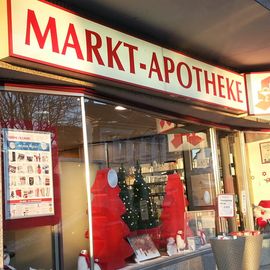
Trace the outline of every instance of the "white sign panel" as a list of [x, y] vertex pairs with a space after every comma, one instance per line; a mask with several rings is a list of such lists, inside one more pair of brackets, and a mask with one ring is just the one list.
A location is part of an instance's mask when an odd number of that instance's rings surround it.
[[220, 194], [222, 195], [218, 195], [218, 216], [221, 217], [229, 218], [230, 217], [234, 217], [235, 215], [234, 194], [233, 196], [233, 194]]
[[246, 75], [247, 87], [248, 96], [248, 100], [249, 114], [254, 115], [259, 115], [270, 114], [270, 72], [268, 73], [264, 72], [266, 73], [254, 73]]
[[3, 136], [4, 163], [5, 191], [5, 215], [6, 219], [13, 219], [35, 217], [53, 215], [54, 211], [53, 179], [52, 172], [51, 133], [3, 129]]
[[207, 64], [179, 53], [172, 51], [93, 22], [54, 5], [43, 1], [31, 0], [24, 1], [18, 0], [4, 0], [8, 2], [9, 41], [9, 56], [19, 58], [97, 77], [142, 87], [147, 89], [166, 93], [172, 96], [178, 95], [195, 101], [199, 101], [242, 112], [247, 110], [244, 77], [239, 74]]

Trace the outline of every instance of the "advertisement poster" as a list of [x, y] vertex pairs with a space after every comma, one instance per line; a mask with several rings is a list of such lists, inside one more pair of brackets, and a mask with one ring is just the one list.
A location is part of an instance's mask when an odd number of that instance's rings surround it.
[[54, 215], [54, 204], [52, 163], [51, 140], [51, 133], [47, 132], [26, 131], [20, 130], [3, 129], [4, 170], [5, 188], [5, 219], [14, 219], [36, 217]]

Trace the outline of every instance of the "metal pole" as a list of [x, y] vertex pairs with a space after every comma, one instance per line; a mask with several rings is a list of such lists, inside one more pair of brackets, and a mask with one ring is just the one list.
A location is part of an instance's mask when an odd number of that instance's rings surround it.
[[81, 96], [82, 121], [83, 139], [84, 156], [85, 164], [85, 177], [87, 192], [87, 196], [88, 214], [89, 234], [89, 245], [90, 263], [91, 265], [90, 269], [94, 269], [94, 258], [93, 237], [92, 220], [92, 216], [91, 195], [91, 189], [90, 174], [90, 170], [89, 165], [90, 165], [89, 161], [88, 142], [87, 125], [85, 109], [85, 98]]
[[[2, 200], [3, 195], [2, 184], [4, 180], [3, 177], [2, 170], [2, 166], [0, 166], [0, 177], [1, 181], [0, 188], [0, 220], [1, 224], [0, 233], [0, 269], [3, 269], [4, 267], [3, 252], [4, 254], [3, 245], [4, 247], [3, 238], [3, 215]], [[0, 145], [0, 153], [2, 153], [2, 148], [1, 150], [2, 144], [1, 142]], [[1, 156], [3, 155], [0, 155], [0, 164], [2, 164], [2, 160]], [[0, 130], [1, 132], [3, 131], [1, 130]]]
[[[210, 138], [210, 142], [212, 155], [213, 173], [214, 177], [215, 187], [216, 196], [220, 194], [221, 194], [221, 189], [220, 178], [221, 180], [219, 165], [218, 155], [217, 138], [216, 133], [216, 129], [212, 128], [209, 129]], [[217, 224], [218, 226], [217, 231], [220, 232], [224, 232], [227, 230], [226, 227], [226, 221], [225, 221], [221, 219], [217, 219]]]

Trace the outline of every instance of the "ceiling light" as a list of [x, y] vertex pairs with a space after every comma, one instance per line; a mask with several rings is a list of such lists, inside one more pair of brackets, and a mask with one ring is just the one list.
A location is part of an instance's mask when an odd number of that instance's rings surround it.
[[126, 110], [126, 108], [122, 106], [117, 106], [116, 105], [115, 110], [117, 110], [121, 111]]

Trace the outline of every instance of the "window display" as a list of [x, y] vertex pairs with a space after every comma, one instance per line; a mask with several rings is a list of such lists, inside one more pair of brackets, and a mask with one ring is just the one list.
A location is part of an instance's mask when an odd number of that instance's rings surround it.
[[[211, 160], [211, 151], [208, 132], [202, 128], [199, 133], [184, 130], [184, 123], [181, 123], [181, 129], [185, 133], [174, 133], [174, 129], [179, 128], [178, 124], [172, 123], [168, 133], [160, 134], [158, 125], [162, 120], [147, 114], [127, 108], [118, 112], [113, 104], [99, 103], [89, 100], [86, 103], [86, 115], [89, 120], [89, 150], [90, 158], [93, 204], [92, 203], [94, 245], [96, 236], [103, 237], [103, 254], [115, 254], [124, 260], [126, 264], [144, 261], [157, 256], [180, 254], [196, 250], [207, 244], [211, 235], [215, 236], [215, 215], [205, 216], [199, 216], [200, 210], [198, 209], [198, 216], [192, 217], [187, 214], [196, 207], [204, 211], [205, 206], [213, 208], [215, 192]], [[118, 247], [107, 247], [106, 236], [109, 230], [104, 230], [110, 223], [99, 218], [100, 223], [96, 223], [96, 193], [93, 189], [98, 183], [97, 175], [108, 167], [117, 171], [119, 192], [116, 194], [121, 200], [125, 209], [120, 211], [122, 207], [118, 206], [118, 221], [120, 216], [129, 230], [124, 226], [121, 232], [115, 232], [114, 238], [119, 234], [118, 246], [125, 239], [133, 249], [133, 253], [124, 255]], [[111, 215], [117, 211], [111, 208], [114, 204], [105, 199], [111, 193], [107, 190], [98, 204], [103, 210], [104, 215]], [[104, 269], [119, 269], [113, 266], [117, 261], [115, 256], [110, 256]], [[99, 250], [94, 246], [94, 260], [102, 266]], [[176, 142], [183, 142], [181, 147], [176, 148]], [[193, 219], [197, 223], [194, 229]]]
[[[215, 229], [207, 218], [199, 218], [199, 214], [204, 208], [213, 206], [214, 190], [211, 162], [211, 151], [207, 129], [183, 122], [175, 123], [164, 120], [170, 128], [160, 133], [159, 125], [163, 122], [162, 117], [128, 108], [119, 112], [114, 104], [83, 98], [15, 92], [11, 93], [5, 92], [0, 98], [8, 97], [14, 103], [8, 111], [0, 109], [2, 128], [6, 128], [3, 139], [6, 172], [5, 178], [8, 197], [5, 203], [8, 221], [14, 221], [18, 226], [21, 219], [46, 218], [57, 215], [57, 223], [36, 224], [36, 227], [6, 228], [4, 232], [4, 241], [16, 254], [11, 264], [17, 269], [60, 269], [71, 270], [90, 267], [93, 257], [96, 269], [111, 270], [123, 268], [129, 263], [142, 262], [163, 256], [180, 255], [193, 251], [208, 243], [208, 239]], [[18, 198], [29, 211], [22, 216], [16, 212], [9, 211], [9, 202]], [[85, 106], [87, 137], [87, 143], [83, 139], [83, 129], [81, 105], [84, 101]], [[195, 219], [188, 215], [196, 206], [198, 211], [198, 215]], [[89, 165], [83, 160], [88, 146]], [[10, 120], [10, 112], [14, 113], [15, 121]], [[45, 208], [42, 203], [43, 199], [50, 207]], [[23, 200], [31, 203], [31, 210]], [[24, 111], [30, 112], [26, 116], [22, 118]], [[92, 209], [87, 209], [91, 202]], [[197, 225], [194, 229], [193, 219]], [[88, 169], [90, 176], [86, 177]], [[56, 203], [49, 205], [52, 200]], [[16, 107], [18, 112], [12, 111]]]

